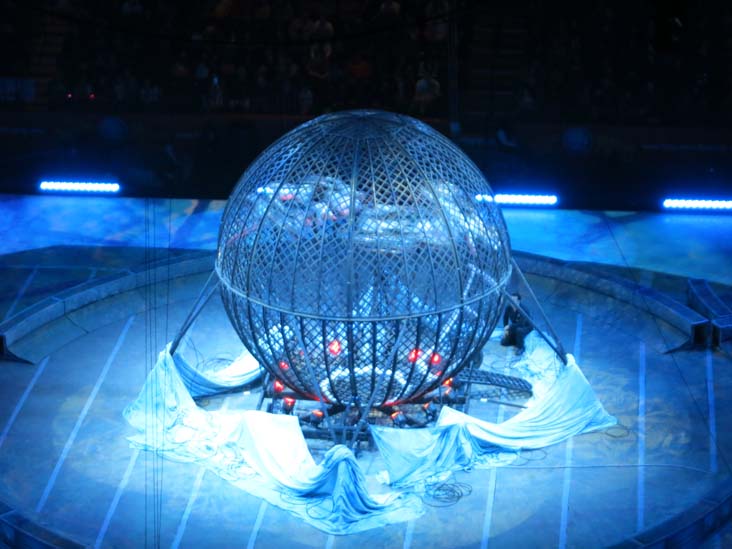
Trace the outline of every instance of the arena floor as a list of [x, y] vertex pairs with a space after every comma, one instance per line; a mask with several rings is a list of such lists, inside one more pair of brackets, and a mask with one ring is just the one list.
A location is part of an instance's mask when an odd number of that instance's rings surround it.
[[[730, 482], [732, 449], [732, 342], [716, 350], [693, 347], [667, 353], [685, 341], [686, 335], [656, 317], [649, 307], [638, 307], [568, 281], [534, 274], [529, 278], [567, 349], [572, 351], [606, 409], [618, 418], [620, 426], [607, 432], [583, 435], [541, 451], [527, 452], [512, 466], [456, 474], [454, 480], [463, 484], [463, 497], [448, 507], [433, 506], [417, 520], [348, 536], [328, 536], [190, 463], [160, 462], [148, 453], [131, 449], [126, 438], [131, 432], [120, 412], [136, 397], [155, 356], [185, 318], [207, 275], [204, 271], [171, 278], [158, 271], [146, 286], [104, 297], [33, 330], [11, 345], [12, 351], [34, 364], [1, 362], [0, 419], [0, 519], [11, 518], [32, 534], [42, 528], [59, 536], [58, 543], [128, 547], [144, 545], [282, 547], [593, 547], [627, 542], [636, 547], [653, 528], [669, 528], [717, 497]], [[211, 257], [223, 202], [96, 198], [0, 197], [0, 271], [0, 318], [11, 324], [34, 309], [73, 295], [111, 277], [129, 275], [162, 258]], [[629, 280], [685, 304], [687, 278], [705, 278], [725, 300], [732, 294], [732, 216], [651, 214], [514, 209], [505, 212], [515, 250], [566, 260], [598, 264], [600, 272]], [[238, 344], [216, 299], [193, 329], [204, 353], [233, 350]], [[256, 390], [205, 401], [210, 409], [226, 405], [230, 410], [254, 408], [258, 397]], [[470, 413], [491, 420], [510, 410], [476, 399]], [[728, 524], [706, 542], [708, 547], [732, 546], [732, 529]], [[368, 475], [379, 471], [379, 455], [366, 451], [359, 457]], [[497, 358], [510, 364], [510, 352]]]

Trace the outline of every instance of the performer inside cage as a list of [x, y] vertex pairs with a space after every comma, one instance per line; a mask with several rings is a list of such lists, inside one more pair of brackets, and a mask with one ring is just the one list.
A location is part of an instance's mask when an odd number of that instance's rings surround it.
[[528, 314], [521, 305], [521, 296], [517, 291], [511, 295], [514, 301], [507, 304], [503, 317], [504, 332], [501, 341], [501, 346], [513, 346], [517, 355], [522, 354], [525, 349], [524, 342], [528, 334], [532, 331], [533, 327], [527, 316]]

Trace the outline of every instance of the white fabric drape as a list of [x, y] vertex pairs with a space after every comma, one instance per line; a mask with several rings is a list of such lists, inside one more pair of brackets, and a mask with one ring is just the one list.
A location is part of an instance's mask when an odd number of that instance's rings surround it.
[[420, 429], [372, 427], [371, 431], [383, 458], [390, 482], [396, 490], [378, 495], [368, 492], [366, 478], [353, 453], [345, 446], [337, 445], [330, 449], [319, 464], [313, 459], [295, 416], [277, 415], [252, 410], [207, 412], [197, 406], [180, 375], [180, 356], [174, 361], [166, 347], [148, 377], [136, 401], [125, 410], [124, 417], [139, 433], [129, 438], [136, 447], [154, 450], [171, 459], [198, 462], [240, 488], [296, 515], [319, 529], [335, 534], [346, 534], [418, 517], [424, 510], [419, 496], [404, 488], [448, 471], [479, 466], [496, 466], [512, 460], [517, 450], [538, 448], [557, 443], [577, 434], [615, 425], [615, 419], [605, 411], [571, 355], [566, 367], [559, 367], [548, 346], [536, 338], [527, 339], [527, 352], [522, 361], [526, 376], [533, 379], [535, 394], [524, 411], [501, 423], [486, 422], [444, 406], [435, 427]]
[[533, 400], [527, 408], [502, 423], [494, 423], [478, 419], [448, 407], [443, 407], [434, 428], [416, 429], [399, 429], [384, 427], [372, 427], [371, 431], [385, 462], [391, 483], [404, 485], [423, 480], [439, 472], [485, 465], [491, 466], [510, 460], [510, 455], [506, 452], [545, 447], [562, 441], [575, 435], [616, 425], [616, 419], [605, 411], [572, 356], [568, 355], [568, 363], [548, 389]]
[[176, 365], [166, 349], [160, 355], [137, 400], [125, 410], [124, 417], [140, 433], [129, 438], [136, 447], [155, 450], [171, 459], [197, 462], [243, 489], [297, 515], [317, 528], [333, 534], [346, 534], [414, 518], [422, 513], [421, 501], [413, 494], [391, 492], [372, 496], [367, 489], [364, 475], [353, 453], [346, 446], [336, 445], [327, 452], [320, 464], [316, 464], [306, 444], [297, 417], [271, 414], [253, 410], [241, 411], [207, 412], [196, 405], [177, 372]]

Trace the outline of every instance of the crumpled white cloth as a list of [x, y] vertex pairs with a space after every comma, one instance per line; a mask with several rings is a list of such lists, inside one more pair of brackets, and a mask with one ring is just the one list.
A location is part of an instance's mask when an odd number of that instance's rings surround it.
[[[413, 491], [398, 490], [383, 494], [370, 494], [362, 470], [352, 452], [344, 446], [337, 445], [330, 449], [318, 465], [312, 457], [296, 417], [250, 410], [207, 412], [196, 405], [180, 375], [180, 356], [173, 360], [166, 346], [136, 400], [124, 412], [125, 419], [139, 432], [129, 440], [138, 447], [156, 451], [173, 460], [198, 462], [240, 488], [294, 514], [323, 531], [334, 534], [347, 534], [419, 517], [425, 506]], [[518, 450], [545, 447], [581, 433], [612, 426], [617, 422], [602, 406], [571, 354], [566, 367], [557, 368], [555, 356], [543, 341], [528, 338], [524, 366], [537, 372], [534, 395], [525, 409], [504, 422], [493, 424], [444, 406], [434, 428], [404, 429], [372, 427], [371, 431], [383, 458], [389, 480], [393, 487], [418, 487], [422, 481], [458, 469], [501, 465], [514, 459]], [[543, 365], [547, 373], [544, 378], [537, 377]]]
[[188, 364], [179, 354], [175, 354], [173, 358], [178, 374], [192, 397], [197, 397], [218, 394], [234, 388], [243, 386], [253, 382], [262, 376], [263, 370], [253, 356], [245, 349], [237, 358], [226, 367], [216, 371], [203, 371]]
[[422, 429], [399, 429], [388, 427], [370, 427], [373, 437], [384, 460], [390, 483], [398, 485], [409, 485], [428, 478], [440, 472], [474, 467], [499, 465], [512, 460], [512, 452], [524, 449], [542, 448], [565, 440], [575, 435], [613, 426], [618, 421], [604, 409], [570, 353], [567, 365], [559, 372], [553, 383], [531, 399], [526, 408], [506, 421], [494, 423], [478, 419], [446, 406], [442, 408], [435, 427]]
[[314, 526], [331, 534], [347, 534], [418, 517], [424, 511], [421, 501], [414, 494], [394, 493], [371, 495], [366, 487], [366, 479], [353, 453], [344, 445], [336, 445], [326, 453], [321, 463], [316, 464], [306, 444], [297, 417], [251, 410], [232, 412], [207, 412], [196, 405], [181, 379], [167, 348], [160, 355], [137, 400], [125, 409], [124, 415], [130, 425], [139, 431], [129, 439], [137, 447], [156, 451], [173, 460], [195, 461], [241, 488], [295, 514]]

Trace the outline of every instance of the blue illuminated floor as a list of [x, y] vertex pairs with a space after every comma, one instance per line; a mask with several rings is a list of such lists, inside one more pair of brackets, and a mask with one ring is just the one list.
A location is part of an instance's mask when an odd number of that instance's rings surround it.
[[[697, 500], [711, 484], [730, 473], [725, 457], [732, 454], [732, 359], [728, 352], [692, 351], [669, 356], [660, 351], [657, 336], [622, 327], [628, 311], [599, 296], [547, 281], [536, 286], [564, 342], [580, 357], [587, 376], [608, 408], [630, 431], [618, 440], [601, 433], [579, 437], [528, 457], [538, 460], [515, 469], [462, 473], [458, 479], [471, 484], [474, 492], [453, 508], [433, 509], [414, 523], [392, 525], [351, 538], [331, 538], [190, 464], [166, 463], [161, 540], [168, 546], [326, 547], [587, 547], [600, 540], [611, 544], [667, 518]], [[17, 347], [37, 365], [0, 364], [0, 430], [11, 424], [0, 444], [0, 497], [45, 525], [90, 545], [102, 536], [104, 546], [137, 546], [154, 538], [152, 518], [151, 455], [132, 452], [124, 438], [129, 432], [120, 414], [144, 380], [150, 320], [140, 309], [145, 297], [133, 292], [128, 297], [70, 315], [63, 324], [25, 339]], [[0, 197], [0, 319], [9, 318], [37, 302], [87, 280], [120, 273], [169, 253], [159, 248], [214, 250], [223, 201], [129, 199], [116, 197]], [[640, 282], [683, 298], [683, 280], [668, 276], [698, 277], [717, 282], [721, 293], [732, 291], [732, 215], [643, 214], [552, 210], [505, 209], [514, 249], [567, 260], [586, 261], [621, 268]], [[174, 304], [158, 315], [157, 349], [182, 320], [205, 277], [198, 275], [172, 289]], [[644, 493], [637, 493], [641, 416], [643, 417]], [[729, 527], [708, 543], [710, 549], [732, 543]], [[100, 390], [83, 418], [85, 404], [98, 381]], [[718, 427], [713, 437], [705, 425], [710, 416]], [[54, 473], [66, 444], [69, 459]], [[595, 468], [598, 462], [614, 464], [605, 472]], [[243, 395], [229, 406], [246, 405]], [[160, 284], [160, 298], [170, 289]], [[53, 486], [44, 500], [44, 488]]]

